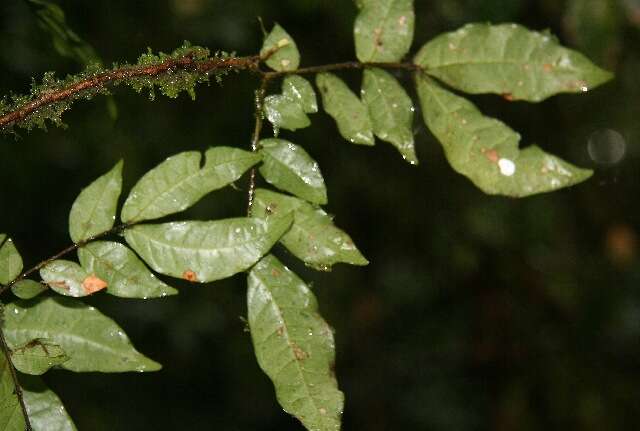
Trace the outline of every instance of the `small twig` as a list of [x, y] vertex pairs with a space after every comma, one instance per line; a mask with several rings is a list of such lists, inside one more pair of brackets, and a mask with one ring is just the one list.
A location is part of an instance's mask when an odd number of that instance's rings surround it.
[[135, 223], [125, 224], [119, 225], [107, 231], [95, 235], [91, 237], [69, 246], [52, 256], [38, 263], [38, 264], [22, 273], [8, 284], [0, 286], [0, 295], [1, 295], [8, 290], [19, 281], [23, 280], [34, 272], [38, 271], [53, 261], [58, 259], [86, 245], [91, 242], [112, 234], [118, 233], [130, 227], [135, 225]]
[[424, 71], [425, 69], [421, 66], [411, 63], [391, 63], [369, 62], [364, 63], [355, 61], [347, 62], [307, 67], [289, 71], [283, 71], [261, 72], [263, 76], [267, 76], [271, 79], [292, 74], [312, 74], [339, 70], [358, 69], [363, 69], [369, 67], [375, 67], [387, 69], [396, 69], [412, 71]]
[[18, 398], [19, 402], [25, 421], [25, 431], [31, 431], [33, 430], [31, 425], [25, 403], [23, 397], [23, 392], [18, 379], [16, 371], [11, 360], [11, 352], [6, 342], [3, 331], [0, 329], [0, 348], [5, 356], [5, 359], [11, 375], [15, 390], [15, 393]]
[[[262, 72], [262, 77], [260, 86], [255, 95], [255, 104], [254, 109], [255, 123], [251, 141], [251, 152], [257, 152], [258, 150], [260, 136], [264, 122], [263, 113], [264, 98], [269, 82], [272, 79], [268, 72]], [[248, 193], [247, 200], [247, 216], [251, 218], [253, 204], [255, 195], [256, 183], [256, 169], [254, 166], [250, 172]]]

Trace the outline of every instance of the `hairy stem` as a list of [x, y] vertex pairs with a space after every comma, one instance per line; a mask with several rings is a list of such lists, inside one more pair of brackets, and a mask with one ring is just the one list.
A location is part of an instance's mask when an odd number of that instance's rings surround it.
[[25, 271], [6, 285], [0, 286], [0, 295], [9, 289], [18, 282], [24, 279], [33, 273], [41, 269], [53, 261], [59, 259], [72, 252], [86, 245], [91, 242], [113, 234], [119, 233], [128, 228], [134, 225], [134, 223], [129, 224], [124, 224], [116, 226], [109, 230], [98, 234], [79, 242], [69, 246], [52, 256], [40, 262], [31, 268]]
[[5, 356], [9, 369], [15, 390], [15, 393], [18, 398], [19, 402], [25, 421], [25, 431], [32, 431], [33, 429], [31, 425], [26, 407], [24, 401], [22, 389], [18, 380], [17, 374], [15, 369], [11, 360], [11, 352], [6, 342], [3, 331], [0, 328], [0, 348]]
[[[257, 152], [261, 133], [264, 121], [263, 112], [264, 99], [269, 82], [272, 79], [268, 72], [262, 72], [262, 77], [259, 89], [255, 92], [255, 104], [254, 109], [255, 123], [251, 141], [251, 152]], [[257, 171], [255, 167], [253, 167], [250, 172], [249, 184], [247, 200], [247, 216], [251, 217], [255, 193]]]
[[216, 58], [205, 60], [197, 60], [191, 55], [186, 55], [177, 59], [170, 59], [157, 64], [146, 66], [129, 66], [105, 72], [70, 85], [59, 90], [45, 91], [29, 102], [15, 110], [0, 116], [0, 130], [5, 129], [23, 120], [40, 109], [51, 104], [69, 99], [81, 92], [91, 89], [101, 88], [111, 84], [115, 84], [127, 79], [139, 77], [153, 77], [174, 72], [178, 70], [184, 70], [202, 73], [218, 70], [256, 70], [260, 61], [260, 56], [225, 58]]

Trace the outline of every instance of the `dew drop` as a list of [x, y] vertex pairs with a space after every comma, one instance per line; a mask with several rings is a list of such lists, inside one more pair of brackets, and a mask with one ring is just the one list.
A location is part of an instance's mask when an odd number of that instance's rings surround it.
[[624, 137], [617, 131], [610, 129], [602, 129], [594, 132], [589, 136], [588, 141], [587, 148], [589, 155], [594, 162], [605, 165], [613, 165], [618, 163], [624, 159], [626, 152], [626, 142]]
[[501, 174], [505, 176], [512, 176], [514, 175], [516, 170], [516, 166], [514, 162], [508, 159], [501, 158], [498, 162], [498, 164]]

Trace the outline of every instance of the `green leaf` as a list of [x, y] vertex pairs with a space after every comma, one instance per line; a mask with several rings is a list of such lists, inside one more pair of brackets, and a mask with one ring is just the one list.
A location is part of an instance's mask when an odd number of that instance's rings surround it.
[[20, 380], [23, 391], [23, 397], [26, 408], [32, 427], [34, 431], [75, 431], [77, 430], [73, 422], [61, 401], [56, 394], [45, 385], [41, 378], [35, 376], [21, 375]]
[[62, 348], [70, 358], [60, 367], [77, 372], [98, 372], [155, 371], [161, 369], [160, 365], [136, 351], [126, 334], [117, 324], [94, 308], [74, 299], [63, 297], [48, 297], [27, 301], [17, 301], [5, 306], [5, 333], [8, 344], [13, 349], [35, 339], [48, 339]]
[[75, 33], [67, 24], [63, 10], [56, 4], [47, 0], [27, 0], [28, 3], [38, 17], [38, 23], [41, 28], [50, 34], [52, 38], [54, 48], [60, 55], [71, 58], [80, 63], [86, 65], [93, 63], [102, 64], [101, 59], [92, 47]]
[[72, 205], [69, 218], [69, 231], [72, 240], [76, 243], [111, 229], [114, 224], [118, 200], [122, 187], [122, 172], [123, 162], [120, 161], [107, 173], [96, 180], [81, 192]]
[[413, 164], [417, 164], [418, 160], [415, 153], [414, 140], [412, 127], [414, 107], [412, 101], [398, 81], [389, 73], [379, 68], [365, 69], [361, 94], [362, 99], [367, 106], [375, 135], [382, 140], [389, 142], [399, 150], [405, 160]]
[[258, 189], [255, 195], [253, 212], [255, 216], [267, 219], [283, 216], [293, 212], [294, 220], [290, 230], [279, 240], [289, 251], [308, 265], [320, 270], [329, 270], [332, 265], [341, 262], [356, 265], [367, 265], [368, 261], [358, 250], [349, 236], [333, 224], [332, 218], [321, 209], [316, 208], [302, 200], [263, 189]]
[[150, 267], [162, 274], [197, 282], [209, 282], [229, 277], [251, 267], [264, 256], [289, 228], [293, 218], [289, 216], [268, 221], [255, 218], [238, 218], [207, 222], [195, 221], [178, 222], [152, 225], [139, 225], [125, 231], [125, 239]]
[[273, 69], [277, 71], [292, 71], [298, 68], [300, 61], [300, 55], [295, 42], [287, 32], [277, 23], [266, 37], [259, 55], [263, 57], [270, 54], [269, 58], [266, 60], [266, 64]]
[[249, 168], [259, 162], [261, 158], [257, 154], [229, 147], [216, 147], [205, 151], [206, 163], [201, 168], [201, 152], [184, 152], [169, 158], [143, 176], [133, 188], [123, 207], [121, 217], [122, 221], [128, 223], [157, 218], [182, 211], [193, 205], [207, 194], [230, 184], [241, 177]]
[[31, 299], [35, 297], [43, 292], [47, 290], [47, 286], [33, 280], [27, 280], [29, 279], [19, 281], [13, 285], [12, 285], [11, 289], [14, 295], [21, 299]]
[[298, 75], [289, 75], [283, 80], [282, 87], [283, 95], [297, 102], [302, 108], [305, 113], [314, 113], [318, 112], [318, 107], [316, 94], [310, 82]]
[[0, 351], [0, 430], [5, 431], [24, 431], [26, 428], [26, 422], [22, 408], [21, 408], [12, 374], [11, 365], [8, 358]]
[[10, 238], [5, 234], [0, 234], [0, 284], [7, 284], [19, 276], [23, 268], [23, 261], [14, 244], [11, 238]]
[[95, 241], [79, 249], [78, 254], [82, 266], [89, 274], [94, 274], [108, 284], [106, 292], [115, 296], [127, 298], [154, 298], [177, 294], [177, 290], [167, 285], [156, 277], [132, 251], [121, 243], [112, 242]]
[[321, 94], [325, 111], [336, 121], [339, 130], [342, 136], [351, 143], [366, 145], [375, 145], [371, 121], [366, 107], [358, 97], [349, 88], [342, 80], [335, 75], [330, 73], [322, 73], [317, 75], [316, 82]]
[[251, 271], [248, 278], [248, 317], [251, 335], [258, 363], [274, 384], [278, 401], [285, 411], [299, 419], [308, 430], [329, 431], [339, 430], [344, 401], [344, 395], [338, 388], [333, 368], [335, 363], [335, 345], [332, 328], [319, 315], [316, 298], [304, 282], [270, 254], [259, 262]]
[[520, 135], [498, 120], [484, 116], [471, 102], [442, 88], [424, 74], [416, 75], [418, 94], [420, 98], [425, 123], [443, 146], [448, 161], [456, 171], [466, 176], [483, 191], [489, 194], [497, 194], [515, 197], [522, 197], [551, 191], [576, 184], [585, 180], [591, 176], [591, 171], [578, 168], [533, 146], [520, 151], [518, 147]]
[[30, 341], [23, 345], [12, 349], [11, 359], [13, 364], [16, 369], [23, 373], [33, 375], [42, 375], [52, 367], [59, 365], [67, 361], [69, 358], [61, 347], [50, 340], [44, 339], [36, 339]]
[[531, 31], [517, 24], [490, 25], [486, 24], [470, 24], [457, 31], [439, 36], [422, 47], [414, 59], [414, 63], [426, 68], [427, 73], [443, 81], [453, 87], [469, 93], [499, 93], [509, 100], [541, 101], [557, 93], [587, 91], [611, 79], [612, 75], [596, 66], [583, 55], [559, 45], [554, 37], [548, 34]]
[[40, 270], [40, 275], [44, 282], [54, 291], [65, 296], [78, 297], [83, 297], [94, 293], [107, 287], [107, 282], [92, 274], [87, 271], [75, 262], [59, 259], [49, 263]]
[[327, 204], [327, 195], [324, 180], [317, 164], [303, 148], [288, 141], [280, 139], [265, 139], [260, 141], [263, 163], [259, 169], [266, 181], [281, 189], [289, 192], [312, 203], [321, 204]]
[[265, 98], [264, 103], [264, 111], [267, 118], [272, 124], [276, 132], [281, 128], [293, 131], [302, 128], [308, 127], [311, 123], [308, 117], [299, 103], [295, 100], [283, 95], [270, 95]]
[[354, 34], [357, 58], [362, 62], [396, 62], [401, 60], [409, 50], [413, 39], [415, 17], [413, 5], [413, 0], [369, 0], [360, 2], [361, 10], [356, 19], [354, 27]]

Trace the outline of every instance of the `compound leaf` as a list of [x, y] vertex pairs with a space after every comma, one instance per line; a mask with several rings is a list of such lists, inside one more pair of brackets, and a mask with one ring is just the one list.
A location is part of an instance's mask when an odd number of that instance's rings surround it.
[[123, 162], [120, 161], [107, 173], [96, 180], [81, 192], [72, 205], [69, 217], [69, 230], [71, 239], [76, 243], [111, 229], [114, 225], [118, 199], [120, 195], [122, 186], [122, 172]]
[[107, 282], [93, 274], [90, 273], [75, 262], [59, 259], [49, 263], [40, 270], [40, 275], [44, 282], [53, 290], [61, 295], [75, 297], [83, 297], [94, 293], [107, 287]]
[[280, 139], [265, 139], [260, 142], [263, 163], [259, 169], [266, 181], [281, 189], [289, 192], [312, 203], [321, 204], [327, 204], [327, 195], [324, 180], [317, 164], [303, 148], [288, 141]]
[[154, 298], [177, 294], [177, 290], [169, 286], [157, 278], [131, 250], [122, 244], [115, 242], [95, 241], [79, 249], [78, 254], [80, 262], [85, 271], [98, 277], [107, 283], [106, 292], [115, 296], [129, 298]]
[[32, 427], [34, 431], [75, 431], [77, 430], [73, 422], [61, 401], [56, 394], [45, 385], [41, 378], [35, 376], [21, 375], [20, 380], [23, 391], [23, 398]]
[[11, 363], [4, 353], [0, 352], [0, 430], [7, 431], [24, 431], [26, 428], [26, 420], [17, 393], [19, 392], [16, 387], [12, 376]]
[[298, 75], [289, 75], [283, 80], [282, 87], [283, 95], [297, 102], [302, 108], [305, 113], [315, 113], [318, 111], [318, 107], [316, 94], [310, 82]]
[[10, 238], [5, 234], [0, 234], [0, 284], [7, 284], [19, 276], [23, 268], [23, 261], [14, 244], [11, 238]]
[[420, 98], [425, 123], [444, 147], [445, 153], [450, 164], [456, 171], [466, 176], [477, 186], [488, 194], [497, 194], [514, 197], [522, 197], [551, 191], [576, 184], [585, 180], [591, 176], [591, 171], [578, 168], [533, 146], [520, 151], [518, 147], [520, 135], [498, 120], [484, 116], [471, 102], [444, 89], [424, 74], [416, 75], [418, 94]]
[[77, 372], [95, 372], [155, 371], [161, 368], [160, 364], [144, 356], [133, 347], [128, 337], [117, 324], [94, 308], [74, 299], [63, 297], [48, 297], [27, 301], [17, 301], [5, 306], [5, 335], [10, 348], [14, 349], [35, 339], [47, 339], [60, 346], [69, 357], [68, 361], [62, 363], [60, 367]]
[[277, 71], [292, 71], [298, 68], [300, 61], [300, 55], [296, 44], [292, 37], [278, 24], [275, 24], [271, 32], [267, 35], [260, 53], [261, 57], [269, 56], [265, 62], [268, 66]]
[[264, 111], [267, 118], [272, 124], [276, 131], [281, 128], [294, 131], [298, 129], [307, 127], [311, 124], [310, 120], [299, 103], [295, 100], [283, 94], [279, 95], [271, 95], [266, 97], [264, 101]]
[[255, 196], [253, 213], [258, 217], [268, 218], [279, 217], [293, 212], [294, 220], [290, 230], [279, 240], [289, 251], [308, 265], [321, 270], [328, 270], [333, 265], [341, 262], [356, 265], [367, 265], [368, 261], [359, 251], [348, 234], [336, 227], [333, 223], [332, 218], [321, 209], [314, 207], [303, 200], [262, 189], [258, 189]]
[[447, 33], [437, 37], [423, 46], [414, 59], [415, 64], [424, 67], [429, 75], [436, 77], [453, 87], [469, 93], [499, 93], [509, 100], [541, 101], [557, 93], [587, 91], [611, 79], [612, 75], [596, 66], [580, 53], [561, 46], [554, 37], [548, 34], [531, 31], [517, 24], [490, 25], [486, 24], [470, 24], [455, 32]]
[[138, 225], [125, 231], [126, 240], [151, 268], [162, 274], [197, 282], [208, 282], [226, 278], [251, 267], [263, 257], [289, 228], [292, 222], [292, 216], [267, 221], [256, 218], [238, 218], [215, 221], [189, 221], [150, 225]]
[[404, 159], [413, 164], [417, 164], [418, 160], [415, 151], [412, 126], [414, 109], [412, 101], [400, 84], [391, 74], [379, 68], [365, 69], [361, 93], [362, 99], [367, 106], [375, 135], [382, 140], [389, 142], [398, 149]]
[[50, 340], [44, 339], [35, 339], [13, 349], [11, 353], [11, 360], [16, 369], [23, 373], [33, 375], [39, 375], [43, 374], [51, 368], [66, 362], [69, 358], [61, 347]]
[[214, 147], [205, 152], [206, 163], [201, 168], [201, 152], [184, 152], [169, 158], [143, 176], [133, 188], [123, 207], [121, 217], [123, 222], [128, 223], [157, 218], [185, 210], [196, 203], [206, 194], [230, 184], [239, 178], [252, 166], [259, 162], [260, 158], [257, 154], [229, 147]]
[[339, 77], [330, 73], [319, 73], [316, 78], [316, 83], [321, 93], [325, 111], [336, 121], [340, 133], [345, 139], [354, 144], [371, 145], [375, 144], [371, 121], [367, 108], [362, 102]]
[[285, 411], [299, 419], [308, 430], [331, 431], [339, 430], [344, 401], [344, 395], [338, 388], [334, 372], [335, 346], [332, 329], [319, 314], [316, 298], [305, 283], [272, 255], [268, 255], [251, 270], [248, 279], [248, 320], [256, 356], [261, 369], [267, 374], [274, 384], [278, 401]]
[[47, 286], [33, 280], [27, 280], [21, 280], [12, 285], [11, 289], [14, 295], [21, 299], [31, 299], [35, 297], [43, 292], [47, 290]]
[[356, 19], [354, 27], [354, 34], [357, 58], [362, 62], [395, 62], [401, 60], [409, 50], [413, 39], [415, 18], [413, 0], [368, 0], [357, 2], [361, 9]]

